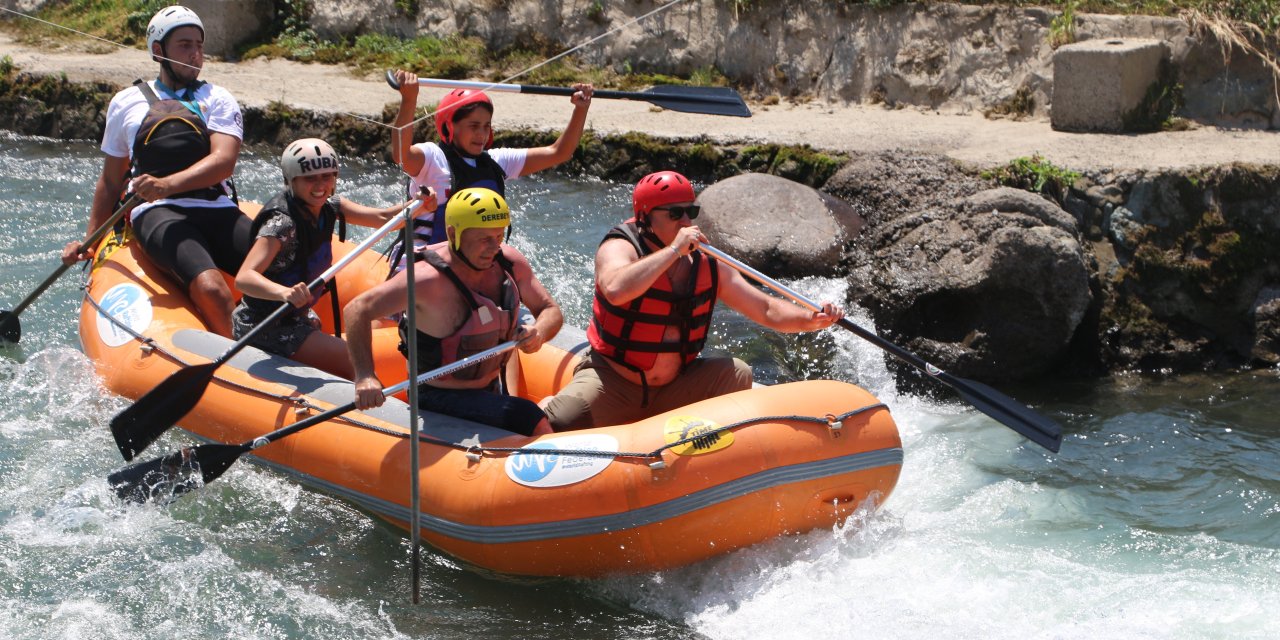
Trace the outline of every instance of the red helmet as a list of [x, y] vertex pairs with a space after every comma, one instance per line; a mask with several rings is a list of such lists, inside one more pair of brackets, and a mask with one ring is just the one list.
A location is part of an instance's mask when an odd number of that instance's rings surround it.
[[638, 216], [647, 215], [652, 209], [679, 202], [693, 202], [696, 198], [692, 185], [686, 177], [674, 171], [662, 171], [647, 175], [638, 182], [633, 192], [633, 212]]
[[[458, 109], [473, 104], [483, 104], [488, 106], [489, 112], [493, 113], [493, 105], [490, 99], [483, 91], [467, 89], [454, 89], [448, 93], [439, 101], [435, 117], [436, 128], [442, 142], [448, 144], [452, 143], [453, 135], [452, 125], [454, 116]], [[493, 141], [492, 131], [490, 134], [489, 139], [485, 145], [486, 149], [491, 148]]]

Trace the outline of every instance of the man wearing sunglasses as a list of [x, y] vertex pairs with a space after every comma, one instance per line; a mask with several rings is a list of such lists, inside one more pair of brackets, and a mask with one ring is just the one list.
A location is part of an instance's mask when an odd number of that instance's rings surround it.
[[824, 330], [844, 316], [841, 309], [828, 301], [819, 313], [768, 295], [746, 281], [735, 269], [717, 263], [697, 249], [706, 238], [693, 222], [700, 213], [690, 181], [675, 171], [662, 171], [642, 178], [633, 191], [633, 217], [609, 231], [597, 250], [592, 324], [587, 328], [591, 351], [576, 369], [573, 380], [543, 407], [553, 427], [559, 431], [633, 422], [707, 398], [749, 388], [752, 383], [751, 367], [735, 357], [699, 357], [705, 343], [717, 299], [759, 324], [784, 333]]

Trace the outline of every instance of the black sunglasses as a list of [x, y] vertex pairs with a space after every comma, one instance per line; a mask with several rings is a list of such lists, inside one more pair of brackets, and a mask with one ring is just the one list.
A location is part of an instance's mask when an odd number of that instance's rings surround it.
[[687, 206], [655, 207], [652, 211], [667, 210], [669, 217], [672, 221], [677, 221], [687, 215], [690, 220], [696, 219], [700, 212], [700, 205], [689, 205]]

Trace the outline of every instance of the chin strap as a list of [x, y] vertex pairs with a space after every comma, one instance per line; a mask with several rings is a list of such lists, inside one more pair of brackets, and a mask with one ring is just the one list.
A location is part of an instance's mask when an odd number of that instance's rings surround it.
[[462, 253], [454, 249], [451, 242], [449, 248], [451, 255], [457, 258], [467, 266], [475, 271], [482, 271], [477, 267]]

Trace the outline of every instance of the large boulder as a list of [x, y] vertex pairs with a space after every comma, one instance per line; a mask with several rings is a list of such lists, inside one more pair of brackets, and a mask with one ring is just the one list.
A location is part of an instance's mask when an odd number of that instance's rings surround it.
[[954, 203], [987, 187], [983, 181], [966, 173], [953, 161], [944, 156], [914, 151], [890, 151], [879, 153], [855, 156], [838, 171], [823, 187], [825, 191], [850, 204], [873, 227], [898, 216], [936, 208], [952, 208]]
[[865, 234], [849, 280], [852, 301], [870, 310], [879, 328], [910, 351], [944, 369], [990, 382], [1045, 375], [1066, 358], [1068, 346], [1092, 303], [1087, 255], [1076, 234], [1074, 218], [1047, 200], [1033, 194], [1003, 188], [975, 194], [952, 207], [901, 216]]
[[837, 274], [846, 243], [860, 232], [863, 222], [850, 205], [807, 186], [774, 175], [749, 173], [722, 180], [705, 189], [697, 198], [704, 212], [697, 222], [712, 244], [757, 269], [784, 276], [831, 275]]

